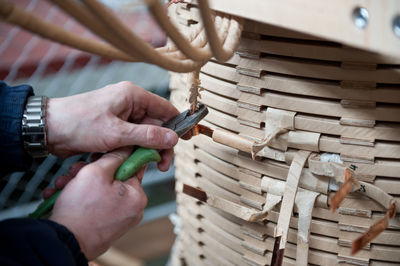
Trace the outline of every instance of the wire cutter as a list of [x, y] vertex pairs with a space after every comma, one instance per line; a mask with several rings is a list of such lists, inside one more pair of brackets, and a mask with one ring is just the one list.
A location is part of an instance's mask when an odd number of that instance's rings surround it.
[[161, 126], [168, 128], [169, 128], [175, 131], [180, 138], [182, 136], [190, 130], [196, 125], [208, 114], [208, 110], [206, 106], [204, 104], [200, 103], [199, 102], [198, 109], [192, 114], [190, 114], [190, 110], [187, 110], [178, 115], [166, 122]]
[[[149, 148], [139, 147], [131, 154], [127, 160], [123, 162], [114, 175], [114, 179], [124, 181], [130, 178], [141, 168], [146, 164], [152, 161], [161, 161], [161, 156], [157, 150]], [[208, 114], [208, 108], [203, 104], [199, 102], [198, 109], [192, 114], [190, 114], [190, 110], [187, 110], [167, 121], [161, 126], [174, 130], [180, 138], [182, 136], [194, 127]], [[33, 213], [28, 216], [31, 218], [40, 218], [47, 214], [53, 207], [58, 196], [62, 192], [59, 190], [50, 197], [42, 202]]]

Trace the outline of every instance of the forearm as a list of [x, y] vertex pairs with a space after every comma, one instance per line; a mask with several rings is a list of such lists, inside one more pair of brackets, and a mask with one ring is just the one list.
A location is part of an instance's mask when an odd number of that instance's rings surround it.
[[89, 263], [81, 251], [78, 243], [73, 234], [65, 227], [54, 222], [47, 220], [19, 219], [11, 219], [0, 222], [0, 233], [1, 237], [0, 246], [0, 265], [57, 265], [64, 266], [77, 265], [86, 265]]

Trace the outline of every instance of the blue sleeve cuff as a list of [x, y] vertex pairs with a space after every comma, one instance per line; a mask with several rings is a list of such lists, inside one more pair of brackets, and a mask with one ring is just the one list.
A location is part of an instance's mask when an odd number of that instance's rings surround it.
[[81, 250], [78, 242], [72, 233], [65, 227], [59, 224], [49, 220], [39, 220], [23, 218], [5, 220], [0, 222], [0, 265], [46, 265], [69, 266], [88, 266], [88, 261]]
[[77, 266], [78, 265], [85, 265], [89, 264], [87, 259], [81, 250], [80, 246], [77, 240], [73, 234], [73, 233], [69, 231], [66, 227], [50, 220], [38, 220], [40, 221], [47, 224], [49, 226], [57, 233], [58, 239], [70, 250], [73, 259]]
[[32, 162], [32, 158], [25, 153], [23, 145], [21, 130], [21, 123], [26, 103], [28, 97], [34, 94], [31, 86], [27, 85], [14, 86], [12, 87], [0, 80], [0, 151], [1, 149], [0, 158], [0, 165], [3, 173], [7, 172], [28, 170]]

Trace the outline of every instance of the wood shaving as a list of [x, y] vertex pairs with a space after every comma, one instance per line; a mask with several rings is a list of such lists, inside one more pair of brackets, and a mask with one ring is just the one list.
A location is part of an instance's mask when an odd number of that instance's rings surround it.
[[205, 89], [201, 87], [201, 83], [199, 78], [200, 68], [195, 71], [188, 74], [188, 84], [191, 84], [189, 90], [189, 96], [188, 100], [190, 105], [190, 114], [192, 114], [197, 110], [198, 106], [198, 99], [201, 99], [200, 91], [204, 90]]

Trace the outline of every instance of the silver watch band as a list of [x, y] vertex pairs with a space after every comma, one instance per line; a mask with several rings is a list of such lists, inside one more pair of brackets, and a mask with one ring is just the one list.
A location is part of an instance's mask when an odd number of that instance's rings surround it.
[[46, 111], [47, 97], [43, 96], [32, 96], [28, 98], [22, 120], [22, 136], [24, 144], [24, 148], [30, 156], [35, 157], [44, 157], [48, 155], [47, 145], [46, 126], [45, 119]]

